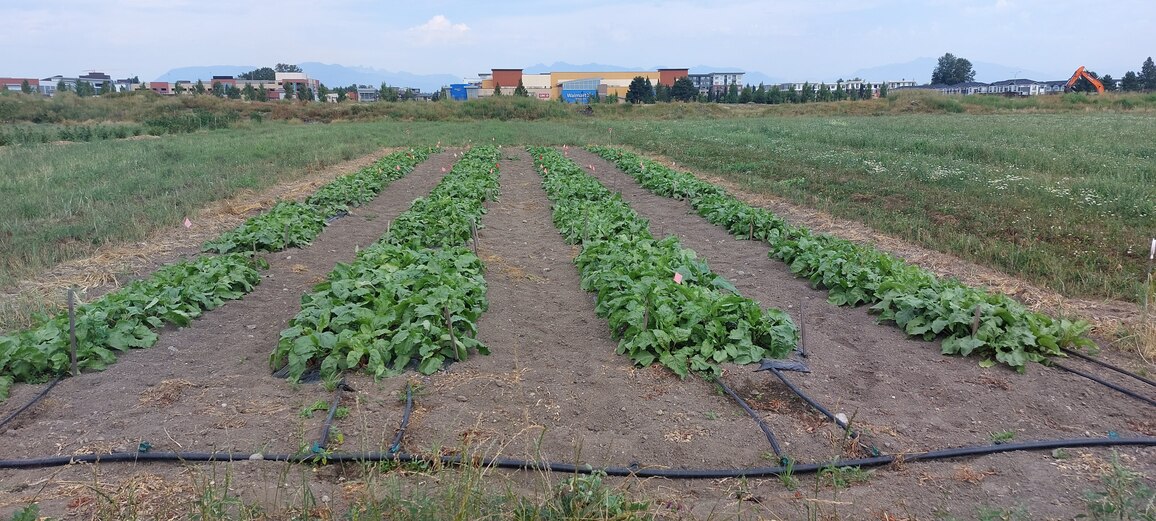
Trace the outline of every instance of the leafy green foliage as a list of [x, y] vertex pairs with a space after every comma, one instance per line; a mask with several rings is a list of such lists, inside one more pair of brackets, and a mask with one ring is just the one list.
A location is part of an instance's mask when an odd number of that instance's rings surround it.
[[[152, 346], [158, 337], [154, 330], [166, 324], [185, 326], [205, 311], [218, 307], [226, 301], [241, 298], [259, 282], [258, 263], [240, 254], [202, 256], [193, 260], [163, 267], [147, 279], [136, 281], [93, 302], [77, 306], [75, 313], [78, 367], [82, 370], [102, 370], [115, 361], [117, 352]], [[9, 386], [14, 382], [39, 382], [66, 372], [70, 365], [69, 319], [66, 312], [43, 321], [39, 327], [0, 338], [0, 399], [6, 398]]]
[[250, 251], [272, 252], [294, 247], [308, 246], [321, 232], [325, 225], [325, 218], [315, 207], [297, 202], [282, 201], [273, 206], [270, 210], [247, 220], [236, 228], [204, 244], [203, 250], [207, 252], [227, 253]]
[[753, 207], [729, 195], [722, 188], [660, 164], [620, 150], [603, 147], [591, 147], [592, 151], [611, 161], [646, 188], [660, 195], [688, 200], [700, 216], [740, 237], [754, 237], [771, 245], [770, 256], [786, 262], [794, 274], [807, 278], [816, 287], [827, 288], [829, 301], [838, 305], [872, 304], [871, 310], [879, 315], [880, 321], [893, 321], [908, 334], [928, 341], [943, 337], [942, 347], [943, 354], [976, 355], [996, 360], [1023, 372], [1027, 361], [1044, 362], [1048, 356], [1063, 356], [1060, 347], [1089, 347], [1095, 344], [1085, 336], [1090, 327], [1086, 322], [1054, 318], [1028, 310], [1020, 303], [1005, 295], [967, 286], [955, 280], [941, 280], [928, 271], [873, 248], [790, 225], [767, 210]]
[[280, 202], [263, 214], [250, 218], [236, 228], [203, 245], [203, 251], [222, 253], [263, 251], [268, 252], [279, 251], [287, 248], [308, 246], [324, 229], [326, 219], [372, 200], [391, 182], [409, 173], [419, 163], [425, 160], [434, 149], [398, 151], [359, 171], [338, 178], [321, 187], [303, 203], [295, 202]]
[[477, 147], [466, 154], [428, 197], [417, 200], [408, 211], [399, 216], [389, 234], [360, 253], [352, 264], [338, 264], [326, 280], [302, 298], [302, 310], [290, 321], [269, 361], [273, 368], [288, 366], [288, 378], [296, 382], [308, 369], [319, 367], [322, 378], [331, 378], [343, 371], [360, 368], [377, 377], [401, 373], [413, 362], [420, 373], [429, 374], [441, 368], [447, 360], [464, 361], [472, 349], [487, 355], [489, 350], [476, 339], [476, 322], [487, 305], [482, 263], [473, 252], [462, 246], [471, 236], [484, 210], [482, 202], [497, 195], [497, 147]]
[[[639, 217], [626, 203], [553, 149], [535, 148], [530, 150], [543, 177], [543, 185], [554, 206], [553, 221], [569, 243], [582, 243], [583, 249], [575, 261], [581, 273], [583, 289], [596, 293], [596, 312], [608, 320], [612, 333], [620, 340], [618, 351], [643, 366], [659, 362], [683, 377], [691, 371], [718, 376], [722, 362], [748, 364], [769, 357], [784, 357], [796, 344], [798, 332], [788, 316], [778, 309], [763, 311], [755, 302], [739, 295], [728, 281], [710, 271], [705, 262], [697, 259], [693, 251], [682, 249], [676, 238], [654, 239], [649, 233], [647, 221]], [[673, 279], [677, 272], [682, 283]]]

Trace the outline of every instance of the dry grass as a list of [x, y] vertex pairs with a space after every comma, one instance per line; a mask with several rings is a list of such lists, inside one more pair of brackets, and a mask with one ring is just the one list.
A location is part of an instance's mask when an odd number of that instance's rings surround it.
[[82, 301], [115, 289], [164, 263], [171, 262], [182, 256], [198, 252], [201, 244], [240, 224], [247, 218], [284, 200], [303, 200], [329, 181], [367, 166], [397, 149], [382, 149], [372, 154], [319, 170], [302, 179], [276, 186], [260, 192], [244, 191], [228, 199], [220, 201], [189, 217], [192, 227], [176, 226], [159, 231], [143, 242], [103, 246], [92, 256], [63, 263], [32, 279], [18, 283], [14, 292], [0, 294], [0, 331], [32, 327], [35, 312], [53, 313], [65, 307], [67, 288], [76, 288], [78, 297]]

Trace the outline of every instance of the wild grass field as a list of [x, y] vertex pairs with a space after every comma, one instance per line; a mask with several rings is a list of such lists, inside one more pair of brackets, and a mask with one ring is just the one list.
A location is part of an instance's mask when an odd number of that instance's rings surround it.
[[755, 192], [770, 193], [847, 218], [928, 247], [1000, 269], [1071, 296], [1139, 300], [1149, 243], [1156, 225], [1156, 123], [1152, 114], [1098, 113], [759, 118], [703, 121], [630, 121], [614, 133], [623, 143], [674, 159], [688, 167], [717, 174]]
[[903, 93], [868, 102], [818, 103], [798, 106], [665, 104], [655, 106], [599, 105], [591, 118], [559, 104], [509, 98], [466, 103], [410, 103], [332, 106], [237, 102], [212, 98], [181, 100], [134, 96], [118, 99], [0, 100], [3, 130], [46, 134], [82, 122], [97, 128], [114, 121], [123, 126], [208, 114], [229, 114], [230, 128], [165, 134], [152, 139], [108, 139], [89, 142], [20, 144], [0, 147], [0, 193], [11, 195], [0, 200], [0, 286], [7, 286], [66, 259], [85, 255], [104, 244], [140, 240], [156, 229], [174, 225], [192, 211], [243, 189], [258, 189], [382, 147], [489, 142], [508, 145], [616, 143], [668, 157], [703, 173], [721, 176], [755, 192], [773, 194], [847, 218], [928, 247], [997, 268], [1071, 296], [1141, 301], [1148, 240], [1156, 226], [1156, 115], [1150, 110], [1153, 96], [1062, 96], [1023, 100], [973, 97], [959, 98]]

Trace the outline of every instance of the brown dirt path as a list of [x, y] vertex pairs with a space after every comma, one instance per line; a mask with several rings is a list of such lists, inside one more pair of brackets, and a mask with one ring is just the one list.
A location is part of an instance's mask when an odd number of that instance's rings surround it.
[[[770, 447], [753, 422], [735, 405], [717, 394], [713, 386], [694, 376], [683, 381], [662, 368], [636, 368], [626, 357], [615, 354], [617, 342], [610, 337], [606, 322], [595, 315], [592, 295], [581, 290], [577, 269], [571, 261], [577, 250], [566, 244], [552, 225], [550, 205], [529, 155], [522, 149], [506, 149], [501, 165], [501, 195], [483, 218], [479, 252], [485, 263], [490, 307], [479, 322], [479, 339], [491, 348], [490, 356], [475, 356], [431, 377], [418, 403], [420, 408], [407, 434], [406, 451], [423, 453], [466, 446], [484, 455], [608, 466], [638, 465], [677, 468], [732, 468], [769, 464], [762, 456]], [[713, 492], [682, 497], [708, 507], [726, 499]]]
[[[1015, 441], [1106, 435], [1155, 435], [1151, 407], [1073, 375], [1033, 364], [1023, 376], [1001, 368], [979, 369], [976, 360], [942, 356], [934, 343], [909, 339], [890, 324], [877, 324], [864, 308], [839, 308], [826, 302], [826, 293], [811, 289], [805, 280], [794, 277], [783, 263], [768, 258], [766, 244], [736, 239], [693, 213], [688, 203], [654, 195], [609, 163], [586, 151], [570, 149], [569, 156], [595, 174], [610, 190], [618, 191], [641, 216], [650, 219], [654, 236], [677, 235], [684, 246], [694, 250], [718, 273], [730, 279], [743, 295], [789, 312], [797, 323], [805, 319], [811, 374], [792, 377], [794, 382], [833, 411], [843, 411], [884, 452], [923, 450], [989, 443], [993, 433], [1011, 431]], [[1060, 517], [1083, 508], [1080, 491], [1093, 486], [1089, 475], [1064, 472], [1062, 461], [1052, 461], [1047, 453], [1017, 453], [952, 462], [905, 466], [902, 470], [879, 470], [869, 482], [839, 494], [855, 504], [853, 517], [877, 517], [882, 513], [947, 511], [955, 515], [975, 515], [966, 508], [983, 503], [1008, 506], [1026, 504], [1034, 518]], [[751, 374], [751, 368], [732, 367], [726, 377], [747, 399], [755, 402], [798, 461], [815, 462], [831, 456], [840, 432], [829, 426], [817, 427], [819, 418], [768, 374]], [[1156, 477], [1156, 449], [1120, 449], [1139, 463], [1138, 470]], [[981, 474], [978, 483], [957, 479], [956, 468], [995, 469], [993, 474]], [[776, 480], [759, 488], [772, 496], [783, 488]], [[1108, 451], [1086, 451], [1103, 459]]]
[[[300, 413], [305, 406], [332, 397], [318, 385], [292, 385], [271, 375], [267, 360], [288, 320], [300, 309], [300, 296], [323, 279], [336, 262], [351, 262], [358, 247], [368, 246], [383, 235], [389, 222], [408, 208], [414, 198], [429, 192], [456, 160], [454, 151], [435, 155], [386, 188], [379, 197], [329, 225], [310, 247], [265, 255], [270, 266], [253, 292], [201, 317], [186, 328], [164, 330], [153, 348], [128, 353], [106, 371], [63, 380], [47, 398], [12, 422], [0, 437], [0, 458], [22, 458], [58, 455], [131, 451], [146, 440], [154, 451], [222, 451], [294, 453], [317, 438], [324, 411], [305, 419]], [[98, 479], [116, 482], [139, 470], [131, 465], [97, 467], [80, 465], [60, 469], [0, 471], [3, 493], [16, 500], [25, 496], [15, 492], [38, 493], [40, 498], [68, 496], [52, 487]], [[237, 489], [275, 487], [278, 479], [260, 479], [255, 476], [276, 473], [271, 463], [237, 466]], [[384, 397], [373, 399], [374, 387], [356, 379], [353, 388], [366, 391], [366, 408], [374, 414], [389, 415]], [[16, 385], [4, 411], [24, 403], [39, 390], [39, 386]], [[63, 505], [52, 501], [41, 504], [43, 514], [61, 515]], [[180, 465], [157, 464], [149, 471], [180, 473]], [[48, 489], [23, 489], [25, 483], [47, 484]], [[387, 407], [401, 414], [396, 402]], [[392, 435], [393, 425], [380, 429]]]

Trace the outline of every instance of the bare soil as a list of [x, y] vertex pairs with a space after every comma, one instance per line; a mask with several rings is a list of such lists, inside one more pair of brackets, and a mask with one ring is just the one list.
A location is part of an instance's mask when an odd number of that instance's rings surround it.
[[[336, 451], [385, 451], [399, 423], [406, 383], [418, 384], [417, 406], [401, 449], [409, 453], [487, 455], [608, 466], [720, 469], [776, 465], [770, 446], [749, 416], [711, 384], [693, 376], [682, 381], [662, 367], [637, 367], [616, 352], [605, 322], [594, 314], [593, 296], [582, 291], [572, 259], [578, 250], [565, 244], [552, 226], [550, 207], [527, 153], [507, 148], [501, 163], [501, 194], [484, 215], [478, 250], [487, 268], [489, 309], [479, 322], [479, 338], [493, 350], [426, 377], [409, 375], [379, 380], [352, 374], [342, 403], [351, 413], [337, 422]], [[154, 451], [298, 452], [316, 440], [325, 411], [304, 415], [302, 410], [333, 396], [317, 384], [290, 385], [271, 376], [266, 360], [302, 295], [334, 266], [384, 234], [388, 222], [434, 186], [456, 157], [453, 151], [435, 156], [386, 189], [378, 199], [331, 225], [311, 247], [267, 256], [271, 266], [256, 291], [207, 315], [187, 328], [166, 330], [154, 348], [127, 354], [109, 370], [64, 380], [49, 396], [0, 433], [0, 459], [133, 450], [146, 440]], [[736, 239], [691, 213], [688, 204], [651, 195], [607, 162], [580, 150], [567, 153], [649, 219], [655, 236], [674, 234], [747, 296], [785, 310], [806, 327], [809, 374], [791, 376], [793, 382], [831, 410], [848, 415], [865, 442], [888, 454], [990, 443], [997, 434], [1019, 441], [1055, 438], [1156, 435], [1154, 408], [1079, 377], [1038, 365], [1021, 375], [1001, 368], [979, 369], [977, 360], [940, 356], [936, 344], [909, 339], [890, 324], [880, 324], [863, 308], [838, 308], [768, 255], [766, 244]], [[667, 518], [801, 519], [806, 518], [891, 519], [976, 518], [980, 509], [1023, 510], [1031, 519], [1070, 519], [1083, 512], [1083, 492], [1097, 488], [1111, 451], [1073, 448], [1061, 459], [1048, 452], [1027, 452], [897, 465], [837, 476], [866, 478], [843, 488], [806, 475], [793, 490], [777, 479], [674, 480], [609, 480], [652, 500], [655, 513]], [[314, 468], [261, 460], [216, 465], [104, 464], [0, 472], [0, 517], [35, 499], [45, 515], [87, 518], [108, 513], [101, 495], [132, 490], [143, 513], [188, 501], [211, 481], [228, 478], [231, 490], [250, 501], [295, 504], [306, 482], [322, 511], [337, 511], [366, 487], [359, 467]], [[863, 453], [770, 375], [731, 365], [723, 378], [768, 421], [791, 458], [810, 463]], [[1120, 448], [1120, 462], [1151, 477], [1156, 475], [1156, 449]], [[516, 471], [491, 474], [519, 490], [539, 491], [542, 474]], [[5, 415], [39, 391], [38, 386], [18, 385], [0, 410]], [[405, 479], [436, 483], [438, 476], [420, 474]]]

